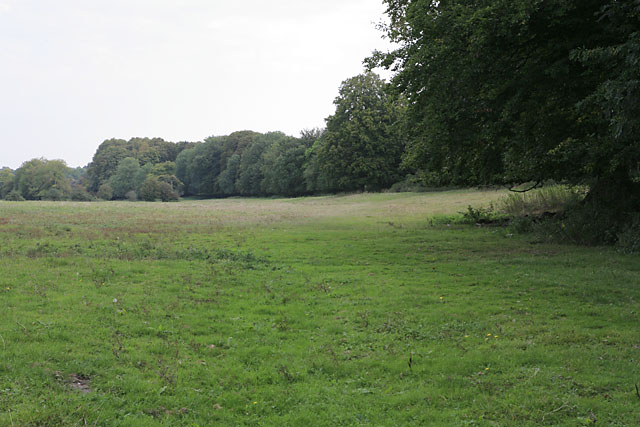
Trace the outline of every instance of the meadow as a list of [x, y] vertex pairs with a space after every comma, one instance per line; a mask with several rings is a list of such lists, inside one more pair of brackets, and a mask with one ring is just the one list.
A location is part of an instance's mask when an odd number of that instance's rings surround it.
[[601, 247], [583, 247], [542, 243], [531, 236], [514, 234], [508, 227], [466, 225], [459, 221], [468, 205], [484, 206], [506, 195], [501, 191], [462, 190], [430, 193], [367, 194], [289, 199], [233, 199], [160, 203], [106, 202], [0, 202], [0, 426], [61, 425], [133, 426], [144, 425], [404, 426], [431, 425], [640, 425], [640, 264], [640, 257]]

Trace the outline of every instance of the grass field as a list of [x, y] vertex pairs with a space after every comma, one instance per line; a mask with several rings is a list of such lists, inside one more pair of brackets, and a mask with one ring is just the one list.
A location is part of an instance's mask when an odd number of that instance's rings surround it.
[[511, 235], [507, 228], [464, 226], [454, 220], [469, 205], [480, 206], [505, 194], [493, 191], [454, 191], [423, 194], [375, 194], [293, 199], [233, 199], [171, 203], [94, 203], [0, 202], [0, 425], [190, 425], [375, 425], [640, 425], [640, 398], [634, 384], [640, 384], [640, 258], [610, 249], [540, 244], [528, 236]]

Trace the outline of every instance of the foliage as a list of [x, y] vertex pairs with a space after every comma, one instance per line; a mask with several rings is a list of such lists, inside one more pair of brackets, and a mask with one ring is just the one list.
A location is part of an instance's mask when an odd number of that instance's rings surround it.
[[253, 142], [243, 153], [241, 157], [237, 179], [234, 186], [239, 194], [245, 196], [257, 196], [262, 194], [261, 185], [263, 177], [263, 155], [270, 144], [276, 140], [286, 138], [285, 134], [277, 133], [272, 134], [262, 135]]
[[142, 200], [151, 202], [159, 199], [164, 202], [173, 201], [177, 201], [179, 198], [178, 194], [168, 182], [162, 181], [158, 178], [149, 174], [140, 188], [139, 193], [140, 197]]
[[299, 196], [307, 193], [307, 188], [303, 174], [304, 170], [304, 163], [306, 159], [305, 153], [310, 147], [305, 144], [306, 140], [288, 137], [277, 140], [270, 145], [263, 155], [262, 164], [262, 170], [263, 178], [261, 184], [261, 189], [264, 194], [270, 194], [286, 196]]
[[97, 197], [103, 200], [112, 200], [114, 195], [113, 193], [113, 189], [109, 183], [104, 183], [100, 185], [100, 186], [97, 193]]
[[0, 169], [0, 199], [4, 199], [8, 193], [9, 194], [13, 190], [15, 177], [15, 172], [7, 167], [3, 167], [5, 168]]
[[140, 165], [137, 159], [131, 157], [127, 157], [120, 162], [114, 174], [109, 178], [108, 182], [113, 190], [113, 197], [117, 199], [123, 199], [126, 193], [132, 190], [136, 190], [138, 187], [138, 182], [141, 176], [140, 173], [141, 170]]
[[[368, 60], [371, 65], [384, 65], [399, 70], [392, 84], [408, 96], [413, 136], [406, 158], [407, 163], [436, 174], [440, 181], [465, 184], [540, 182], [550, 178], [580, 183], [612, 177], [619, 181], [628, 180], [632, 169], [637, 169], [639, 157], [632, 117], [637, 117], [635, 89], [636, 51], [637, 10], [628, 3], [613, 1], [603, 10], [601, 1], [556, 0], [547, 2], [498, 0], [479, 2], [452, 1], [438, 2], [423, 0], [386, 0], [391, 23], [384, 28], [388, 37], [401, 47], [387, 54], [378, 53]], [[633, 137], [615, 140], [598, 115], [615, 115], [612, 129], [620, 129], [621, 119]], [[594, 58], [615, 58], [613, 63], [598, 62]], [[618, 26], [612, 16], [618, 17], [628, 25]], [[586, 107], [593, 100], [595, 109]], [[612, 85], [619, 96], [613, 96]]]
[[186, 149], [190, 148], [195, 144], [187, 142], [174, 143], [166, 141], [161, 138], [133, 138], [128, 141], [120, 139], [110, 139], [103, 142], [98, 148], [86, 170], [89, 191], [97, 192], [100, 185], [106, 182], [116, 173], [119, 163], [126, 158], [133, 158], [139, 161], [139, 166], [163, 164], [166, 168], [168, 163], [175, 162], [179, 153]]
[[495, 207], [492, 202], [488, 207], [478, 207], [476, 208], [468, 205], [466, 212], [462, 212], [462, 222], [467, 224], [482, 225], [494, 224], [499, 225], [505, 224], [508, 220], [506, 216], [496, 211]]
[[375, 74], [370, 72], [345, 80], [341, 85], [338, 96], [334, 101], [336, 112], [326, 119], [327, 128], [322, 138], [318, 153], [319, 166], [328, 181], [330, 189], [334, 191], [375, 190], [387, 188], [399, 179], [399, 167], [404, 145], [403, 129], [404, 103], [400, 98], [391, 96], [385, 89], [385, 82]]
[[61, 191], [58, 188], [52, 187], [45, 191], [41, 198], [42, 200], [55, 201], [59, 201], [64, 200], [66, 199], [66, 195]]
[[608, 40], [595, 46], [579, 48], [573, 51], [571, 57], [589, 69], [603, 70], [597, 86], [578, 106], [583, 118], [595, 121], [591, 143], [577, 154], [585, 157], [591, 173], [603, 176], [628, 175], [636, 182], [640, 182], [640, 124], [638, 120], [640, 116], [640, 0], [618, 1], [610, 0], [602, 7], [598, 22], [608, 36]]
[[124, 199], [130, 202], [134, 202], [138, 200], [137, 192], [133, 190], [130, 190], [125, 194]]
[[17, 189], [14, 189], [7, 194], [5, 195], [4, 200], [9, 201], [25, 201], [25, 199]]
[[387, 190], [390, 192], [415, 192], [426, 191], [429, 189], [424, 185], [424, 181], [417, 176], [412, 174], [407, 174], [402, 180], [395, 183]]
[[145, 201], [149, 201], [154, 202], [158, 197], [158, 187], [157, 189], [159, 183], [156, 177], [150, 176], [146, 178], [146, 179], [140, 189], [140, 196], [141, 200]]
[[219, 176], [217, 180], [219, 189], [223, 195], [232, 195], [237, 193], [236, 189], [235, 184], [239, 171], [241, 159], [241, 155], [234, 153], [227, 161], [226, 167], [223, 171]]
[[72, 189], [71, 196], [71, 200], [76, 201], [91, 201], [95, 199], [95, 196], [91, 195], [84, 187], [80, 186], [74, 186]]
[[69, 199], [71, 192], [71, 186], [68, 174], [68, 168], [65, 162], [61, 160], [34, 159], [25, 162], [16, 171], [15, 175], [14, 186], [25, 199], [30, 200], [39, 200], [48, 198], [52, 198], [56, 200]]
[[307, 129], [302, 131], [300, 139], [304, 145], [309, 147], [305, 152], [305, 158], [303, 166], [303, 175], [307, 193], [314, 193], [327, 192], [329, 188], [329, 183], [321, 168], [321, 162], [318, 155], [322, 146], [323, 137], [325, 129], [314, 128], [316, 129]]

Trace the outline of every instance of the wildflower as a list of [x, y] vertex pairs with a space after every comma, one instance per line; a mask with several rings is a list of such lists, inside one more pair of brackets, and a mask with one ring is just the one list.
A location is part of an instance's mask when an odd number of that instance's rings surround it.
[[256, 405], [257, 403], [257, 401], [254, 401], [253, 404]]
[[492, 336], [492, 334], [490, 333], [488, 333], [487, 336]]
[[491, 368], [487, 367], [486, 366], [485, 371], [487, 371]]
[[466, 335], [463, 337], [468, 338], [469, 338], [469, 335]]

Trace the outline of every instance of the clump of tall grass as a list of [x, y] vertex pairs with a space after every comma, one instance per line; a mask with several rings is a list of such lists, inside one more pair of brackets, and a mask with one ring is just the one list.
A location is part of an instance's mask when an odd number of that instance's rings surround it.
[[498, 204], [498, 210], [513, 218], [520, 217], [539, 217], [549, 213], [554, 214], [561, 213], [572, 207], [577, 206], [584, 198], [586, 194], [586, 189], [582, 187], [571, 187], [564, 185], [552, 185], [533, 190], [523, 193], [512, 193], [500, 200]]

